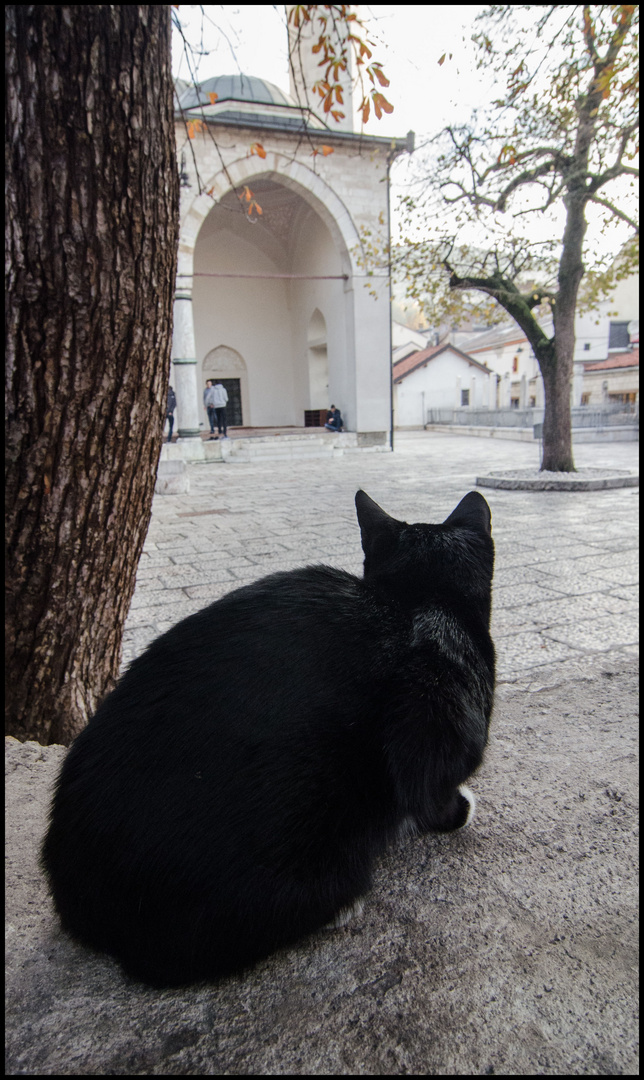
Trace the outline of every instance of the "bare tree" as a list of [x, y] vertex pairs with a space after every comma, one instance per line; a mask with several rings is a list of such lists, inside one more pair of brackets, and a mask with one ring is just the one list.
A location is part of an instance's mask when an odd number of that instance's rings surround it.
[[[499, 305], [523, 329], [541, 368], [545, 394], [542, 469], [557, 471], [573, 470], [570, 398], [575, 339], [574, 324], [586, 259], [592, 264], [584, 299], [587, 307], [636, 265], [638, 228], [627, 186], [637, 177], [638, 101], [637, 51], [638, 8], [634, 6], [546, 7], [496, 6], [479, 16], [481, 29], [475, 36], [481, 65], [494, 70], [503, 84], [502, 94], [484, 114], [478, 112], [467, 126], [446, 128], [431, 145], [429, 165], [422, 175], [422, 193], [404, 196], [408, 224], [429, 223], [433, 239], [417, 243], [408, 238], [393, 258], [402, 264], [410, 295], [424, 301], [432, 316], [446, 314], [455, 320], [478, 294], [488, 304]], [[586, 242], [588, 206], [600, 207], [606, 227], [615, 222], [631, 231], [610, 268]], [[564, 210], [565, 228], [542, 244], [529, 244], [520, 228], [525, 216], [540, 216], [545, 229], [547, 213], [559, 207]], [[486, 241], [477, 248], [458, 241], [465, 227], [475, 222], [485, 227]], [[552, 332], [542, 327], [545, 313], [552, 315]]]

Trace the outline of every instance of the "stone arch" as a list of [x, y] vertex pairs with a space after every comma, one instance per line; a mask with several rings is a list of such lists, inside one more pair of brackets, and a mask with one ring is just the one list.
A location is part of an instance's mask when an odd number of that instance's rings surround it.
[[317, 306], [310, 317], [307, 334], [308, 357], [309, 395], [309, 410], [320, 410], [328, 408], [329, 378], [326, 320]]
[[[357, 268], [356, 260], [361, 249], [361, 241], [348, 209], [332, 188], [306, 165], [272, 152], [263, 161], [255, 157], [238, 159], [206, 181], [204, 186], [219, 201], [233, 186], [240, 187], [252, 179], [269, 179], [290, 189], [303, 198], [328, 227], [338, 250], [343, 270], [350, 277]], [[200, 228], [213, 206], [212, 198], [205, 193], [195, 196], [182, 222], [179, 252], [179, 277], [188, 277], [192, 272], [192, 259]]]
[[208, 379], [239, 379], [241, 394], [242, 421], [244, 425], [249, 409], [249, 391], [247, 367], [244, 359], [238, 351], [228, 345], [220, 344], [210, 350], [204, 358], [202, 366], [203, 384]]

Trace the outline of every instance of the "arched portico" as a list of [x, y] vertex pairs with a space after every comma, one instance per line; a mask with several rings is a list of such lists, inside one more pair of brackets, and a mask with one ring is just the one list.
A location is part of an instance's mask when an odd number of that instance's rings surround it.
[[[307, 167], [298, 171], [310, 185], [304, 191], [298, 181], [251, 162], [240, 162], [228, 172], [236, 183], [247, 182], [263, 212], [251, 223], [230, 185], [216, 202], [197, 195], [190, 208], [191, 237], [182, 232], [181, 285], [191, 284], [194, 346], [199, 397], [210, 372], [205, 360], [222, 340], [245, 361], [245, 385], [242, 390], [244, 424], [258, 427], [283, 425], [304, 426], [306, 410], [328, 408], [331, 395], [341, 406], [347, 426], [355, 429], [356, 415], [352, 256], [346, 240], [357, 241], [357, 232], [339, 198]], [[340, 224], [318, 196], [326, 195], [332, 208], [341, 216]], [[318, 316], [312, 331], [311, 320], [315, 312]], [[216, 188], [216, 177], [209, 186]]]
[[[358, 432], [358, 445], [387, 445], [391, 418], [391, 384], [389, 290], [387, 275], [370, 277], [368, 290], [360, 272], [361, 230], [367, 228], [373, 241], [386, 243], [388, 232], [388, 162], [405, 147], [394, 141], [352, 132], [349, 125], [338, 131], [311, 117], [274, 86], [259, 81], [220, 76], [215, 87], [187, 89], [181, 99], [185, 118], [194, 124], [189, 150], [184, 123], [177, 124], [177, 140], [181, 155], [182, 200], [173, 350], [180, 436], [191, 436], [203, 421], [202, 391], [209, 355], [223, 344], [244, 358], [248, 391], [242, 389], [244, 425], [303, 426], [306, 411], [335, 403], [341, 408], [347, 429]], [[247, 186], [261, 210], [249, 219], [238, 197]]]

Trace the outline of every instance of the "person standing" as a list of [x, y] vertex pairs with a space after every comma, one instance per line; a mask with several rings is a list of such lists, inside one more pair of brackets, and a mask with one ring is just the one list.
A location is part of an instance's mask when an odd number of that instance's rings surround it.
[[169, 433], [167, 441], [170, 442], [172, 441], [174, 418], [174, 412], [177, 403], [175, 394], [171, 384], [168, 388], [166, 416], [169, 426]]
[[227, 438], [227, 431], [226, 408], [228, 400], [228, 395], [226, 390], [222, 383], [217, 380], [213, 389], [215, 397], [215, 406], [218, 428], [218, 434], [224, 438]]
[[215, 393], [212, 380], [208, 379], [206, 382], [206, 387], [203, 394], [203, 402], [207, 413], [210, 426], [210, 439], [215, 438], [214, 433], [214, 428], [216, 416], [215, 407]]

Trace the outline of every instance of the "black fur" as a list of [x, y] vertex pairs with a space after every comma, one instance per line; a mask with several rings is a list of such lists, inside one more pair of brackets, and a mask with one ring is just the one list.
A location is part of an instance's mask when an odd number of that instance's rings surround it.
[[364, 579], [321, 565], [271, 575], [237, 590], [173, 627], [136, 659], [70, 749], [59, 776], [42, 857], [63, 927], [81, 941], [116, 956], [129, 974], [155, 985], [175, 985], [233, 972], [327, 924], [370, 888], [373, 859], [410, 824], [421, 830], [449, 831], [465, 824], [470, 804], [458, 788], [482, 762], [493, 699], [495, 658], [489, 628], [494, 553], [487, 502], [476, 492], [469, 493], [442, 525], [408, 524], [392, 519], [360, 490], [355, 500], [365, 555]]

